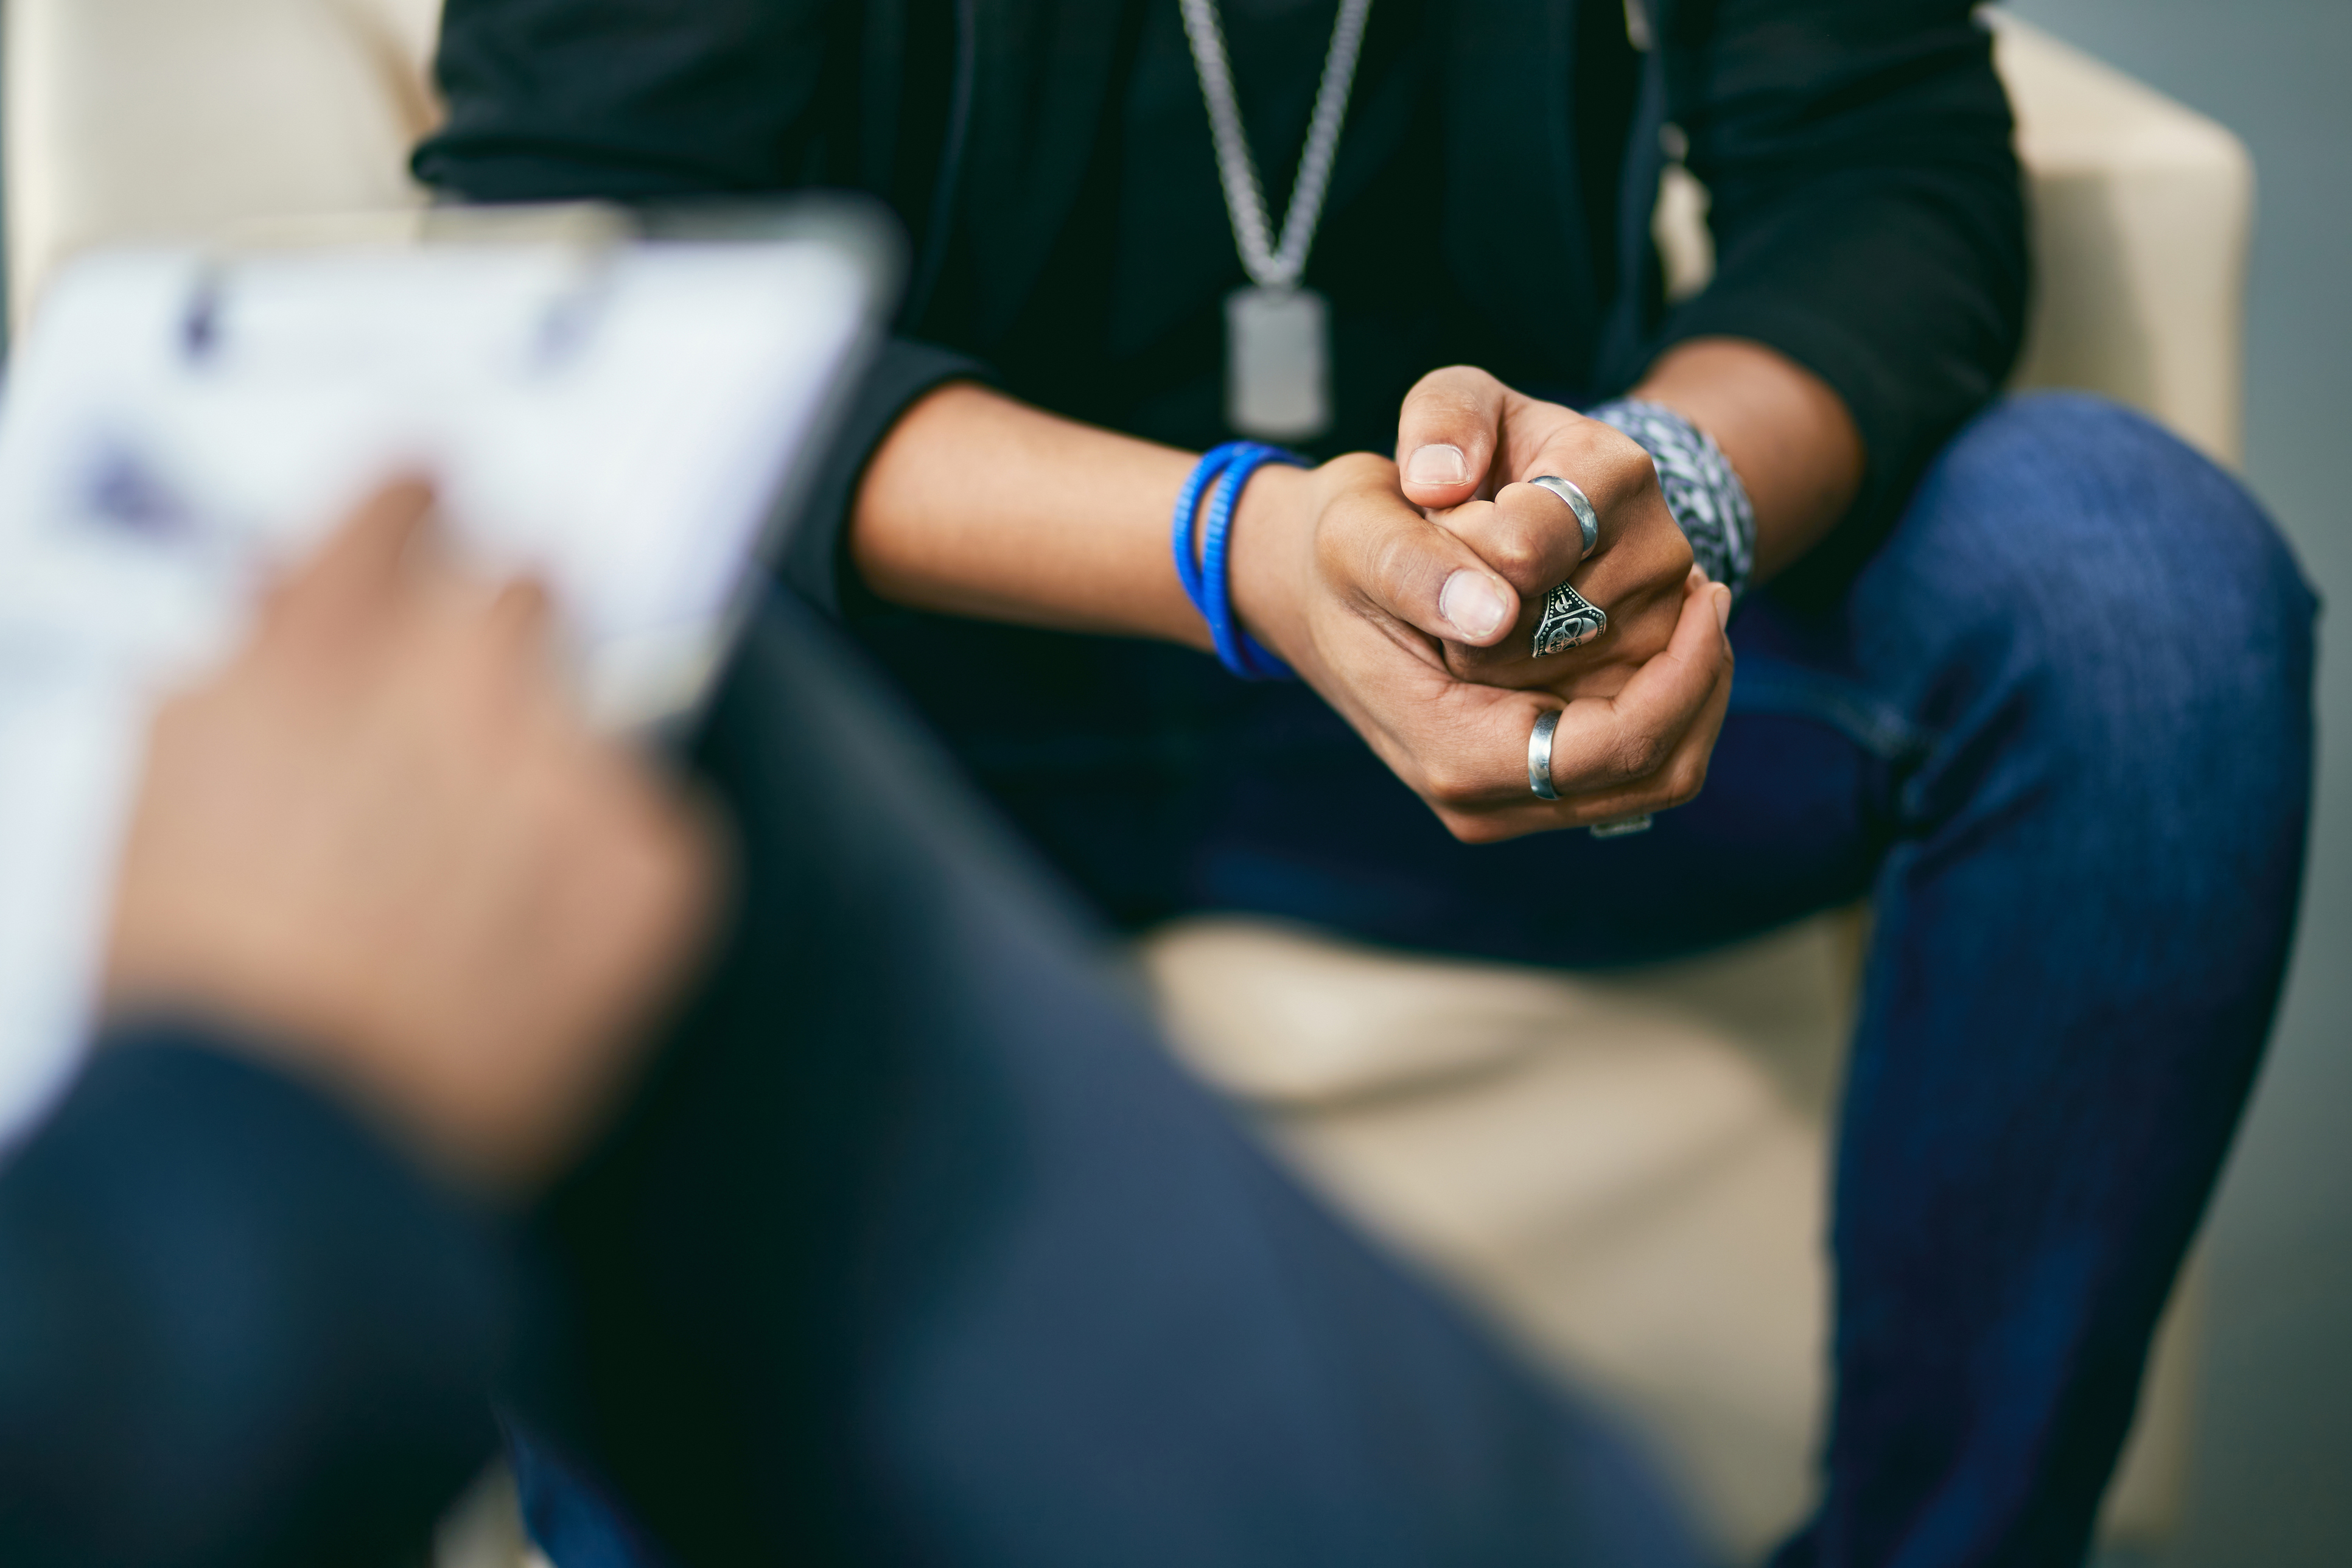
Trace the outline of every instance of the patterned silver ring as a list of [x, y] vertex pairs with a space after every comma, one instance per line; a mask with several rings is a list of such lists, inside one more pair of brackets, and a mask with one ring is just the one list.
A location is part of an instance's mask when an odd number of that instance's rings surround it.
[[1607, 628], [1607, 613], [1583, 598], [1570, 584], [1563, 582], [1549, 591], [1532, 638], [1532, 656], [1541, 658], [1588, 643]]
[[1563, 710], [1548, 710], [1537, 719], [1530, 735], [1528, 751], [1528, 781], [1531, 791], [1538, 799], [1555, 802], [1559, 797], [1551, 781], [1551, 757], [1554, 736]]
[[1597, 546], [1599, 536], [1599, 522], [1595, 510], [1585, 494], [1574, 483], [1555, 476], [1542, 476], [1526, 481], [1554, 494], [1568, 504], [1577, 520], [1581, 534], [1581, 549], [1580, 560], [1589, 557]]

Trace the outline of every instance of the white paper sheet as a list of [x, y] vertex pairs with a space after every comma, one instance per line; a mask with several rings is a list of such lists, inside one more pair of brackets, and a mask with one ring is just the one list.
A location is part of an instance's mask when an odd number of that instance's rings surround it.
[[855, 250], [812, 238], [755, 243], [445, 247], [268, 253], [223, 261], [188, 250], [119, 253], [89, 259], [58, 280], [14, 362], [0, 423], [0, 1148], [17, 1137], [69, 1078], [88, 1029], [115, 858], [153, 701], [236, 646], [257, 588], [391, 473], [414, 470], [434, 478], [458, 542], [488, 571], [534, 571], [552, 589], [593, 712], [616, 729], [652, 723], [691, 709], [717, 667], [779, 494], [871, 335], [877, 280]]

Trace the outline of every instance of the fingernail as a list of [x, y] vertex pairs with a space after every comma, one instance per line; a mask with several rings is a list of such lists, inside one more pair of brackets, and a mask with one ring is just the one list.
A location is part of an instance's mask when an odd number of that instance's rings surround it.
[[1430, 444], [1419, 447], [1409, 457], [1404, 475], [1409, 483], [1431, 485], [1449, 485], [1465, 482], [1470, 477], [1466, 458], [1462, 449], [1450, 444]]
[[1712, 590], [1715, 609], [1719, 631], [1726, 629], [1732, 605], [1732, 597], [1729, 588], [1721, 584], [1715, 584]]
[[1462, 569], [1452, 574], [1442, 587], [1439, 606], [1443, 616], [1467, 638], [1477, 639], [1492, 634], [1502, 623], [1507, 609], [1504, 598], [1489, 580], [1473, 570]]

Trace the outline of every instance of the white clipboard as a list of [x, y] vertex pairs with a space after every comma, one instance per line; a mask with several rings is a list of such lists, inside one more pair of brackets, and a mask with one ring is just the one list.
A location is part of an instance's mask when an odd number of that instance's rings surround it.
[[689, 714], [703, 699], [845, 393], [877, 340], [898, 270], [891, 231], [857, 208], [807, 205], [658, 217], [436, 215], [431, 242], [237, 250], [162, 248], [96, 254], [53, 283], [14, 361], [0, 418], [0, 1148], [14, 1141], [70, 1078], [89, 1029], [112, 877], [154, 701], [236, 647], [259, 588], [388, 476], [413, 471], [433, 479], [457, 545], [487, 572], [534, 574], [548, 584], [592, 714], [615, 731], [654, 728]]

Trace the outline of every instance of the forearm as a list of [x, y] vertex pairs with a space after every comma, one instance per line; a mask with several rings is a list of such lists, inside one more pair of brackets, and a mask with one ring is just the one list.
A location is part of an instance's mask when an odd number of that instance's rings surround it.
[[[975, 385], [945, 385], [918, 403], [893, 428], [868, 467], [853, 508], [849, 548], [864, 582], [879, 598], [908, 607], [1065, 629], [1158, 637], [1205, 648], [1209, 635], [1176, 578], [1169, 544], [1171, 510], [1197, 456], [1060, 418]], [[1282, 483], [1270, 472], [1252, 480], [1245, 505]]]
[[1670, 349], [1654, 363], [1631, 395], [1671, 408], [1713, 437], [1738, 473], [1752, 504], [1758, 527], [1752, 583], [1761, 584], [1799, 559], [1824, 538], [1852, 504], [1864, 475], [1864, 453], [1857, 427], [1844, 404], [1827, 384], [1790, 359], [1760, 344], [1731, 338], [1689, 340]]

